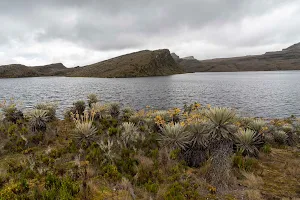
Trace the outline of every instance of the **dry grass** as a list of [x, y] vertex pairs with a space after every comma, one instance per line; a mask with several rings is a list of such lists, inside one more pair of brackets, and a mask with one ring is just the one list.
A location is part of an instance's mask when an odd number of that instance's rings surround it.
[[254, 173], [242, 172], [242, 174], [245, 178], [242, 182], [243, 185], [251, 189], [258, 189], [262, 184], [263, 186], [263, 179], [260, 177], [255, 175]]
[[[300, 157], [294, 153], [295, 149], [289, 148], [285, 149], [272, 149], [271, 154], [266, 155], [262, 155], [259, 160], [260, 164], [260, 169], [255, 171], [256, 181], [254, 178], [254, 184], [250, 183], [250, 187], [252, 185], [252, 189], [255, 184], [257, 184], [258, 188], [265, 199], [275, 199], [290, 198], [288, 199], [296, 198], [300, 198]], [[263, 182], [262, 184], [257, 178], [259, 176]], [[248, 178], [251, 180], [254, 176], [250, 175]], [[299, 152], [299, 149], [295, 150]]]
[[264, 199], [261, 194], [259, 190], [246, 190], [245, 192], [246, 196], [248, 199], [249, 200], [262, 200]]

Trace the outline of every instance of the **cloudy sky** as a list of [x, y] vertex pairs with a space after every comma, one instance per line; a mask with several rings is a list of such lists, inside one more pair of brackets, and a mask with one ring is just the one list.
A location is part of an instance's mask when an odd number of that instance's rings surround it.
[[300, 0], [126, 0], [0, 0], [0, 20], [1, 24], [0, 39], [0, 64], [22, 63], [28, 65], [39, 65], [57, 62], [62, 62], [68, 67], [80, 66], [93, 63], [126, 53], [146, 49], [168, 48], [172, 52], [176, 52], [180, 57], [193, 55], [198, 59], [204, 59], [266, 53], [266, 51], [279, 50], [300, 41]]

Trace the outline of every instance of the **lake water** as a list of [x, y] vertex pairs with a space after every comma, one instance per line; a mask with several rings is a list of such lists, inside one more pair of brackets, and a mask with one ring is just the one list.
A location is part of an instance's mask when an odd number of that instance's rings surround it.
[[293, 114], [300, 117], [300, 71], [278, 71], [274, 72], [236, 72], [214, 73], [196, 73], [159, 77], [133, 78], [108, 79], [106, 78], [81, 78], [59, 77], [43, 77], [29, 78], [7, 79], [0, 79], [0, 100], [12, 98], [22, 101], [23, 107], [31, 107], [37, 103], [46, 101], [57, 102], [59, 106], [59, 115], [66, 108], [71, 106], [74, 101], [82, 99], [85, 100], [88, 94], [93, 93], [97, 94], [102, 102], [121, 102], [122, 105], [131, 106], [137, 109], [145, 108], [148, 105], [159, 109], [163, 109], [173, 107], [183, 107], [184, 103], [191, 103], [197, 101], [204, 105], [209, 104], [213, 106], [224, 106], [236, 108], [241, 114], [251, 116], [270, 117], [287, 117]]

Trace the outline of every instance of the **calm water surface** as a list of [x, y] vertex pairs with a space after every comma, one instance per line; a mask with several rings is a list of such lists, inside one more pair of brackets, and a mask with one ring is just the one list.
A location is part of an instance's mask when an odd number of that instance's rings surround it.
[[121, 102], [122, 105], [128, 105], [138, 109], [144, 108], [147, 104], [158, 109], [163, 109], [173, 107], [182, 107], [184, 103], [191, 103], [196, 101], [205, 104], [210, 104], [214, 106], [225, 106], [237, 108], [240, 113], [244, 115], [266, 117], [286, 117], [292, 114], [300, 117], [300, 71], [278, 71], [276, 72], [236, 72], [214, 73], [200, 73], [176, 75], [163, 77], [131, 78], [110, 79], [102, 78], [85, 78], [51, 77], [23, 78], [13, 79], [0, 79], [0, 100], [4, 99], [8, 99], [12, 97], [22, 102], [24, 107], [31, 107], [37, 103], [46, 101], [57, 102], [59, 106], [59, 115], [66, 108], [71, 106], [74, 101], [82, 99], [85, 100], [87, 95], [91, 93], [97, 94], [100, 98], [102, 102]]

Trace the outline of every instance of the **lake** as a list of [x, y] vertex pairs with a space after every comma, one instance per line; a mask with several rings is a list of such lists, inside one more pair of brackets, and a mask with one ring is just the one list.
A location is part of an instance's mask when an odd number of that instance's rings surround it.
[[192, 103], [196, 101], [203, 105], [210, 104], [213, 106], [223, 106], [236, 108], [242, 115], [272, 118], [280, 118], [292, 115], [300, 116], [300, 71], [277, 71], [273, 72], [235, 72], [193, 73], [161, 77], [127, 78], [110, 79], [106, 78], [84, 78], [62, 77], [38, 77], [32, 78], [0, 79], [0, 100], [12, 98], [22, 101], [23, 107], [31, 107], [40, 102], [57, 102], [59, 106], [58, 114], [62, 115], [64, 109], [71, 106], [73, 102], [80, 99], [85, 100], [88, 94], [93, 93], [97, 94], [102, 102], [119, 102], [123, 105], [130, 106], [137, 109], [145, 108], [147, 105], [155, 107], [157, 109], [164, 109], [172, 107], [183, 107], [184, 103]]

